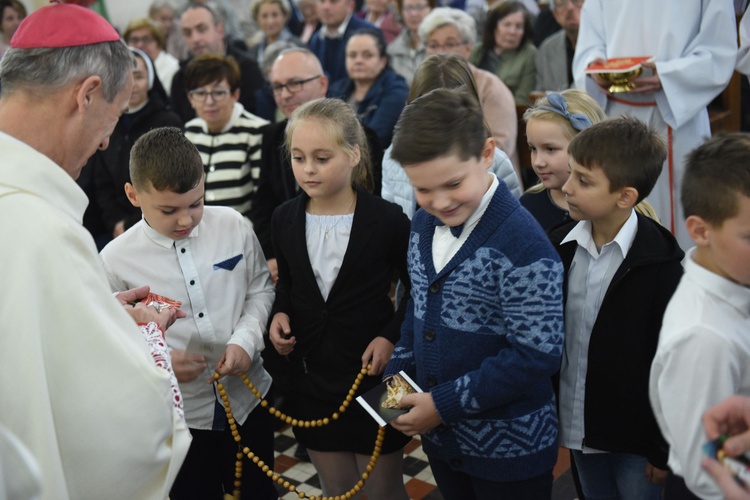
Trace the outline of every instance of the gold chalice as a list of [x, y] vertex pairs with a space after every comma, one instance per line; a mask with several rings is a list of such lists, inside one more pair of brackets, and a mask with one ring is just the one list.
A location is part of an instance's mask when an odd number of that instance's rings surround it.
[[631, 81], [642, 73], [643, 69], [641, 66], [633, 70], [621, 72], [608, 72], [598, 73], [599, 76], [607, 82], [611, 84], [609, 88], [608, 87], [609, 92], [614, 93], [628, 92], [635, 88], [635, 84]]

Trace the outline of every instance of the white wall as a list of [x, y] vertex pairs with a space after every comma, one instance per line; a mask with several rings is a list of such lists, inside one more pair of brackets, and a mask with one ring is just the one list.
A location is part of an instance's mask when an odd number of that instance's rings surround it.
[[105, 0], [106, 8], [112, 23], [118, 30], [123, 31], [128, 22], [133, 19], [143, 17], [147, 17], [149, 7], [153, 0]]

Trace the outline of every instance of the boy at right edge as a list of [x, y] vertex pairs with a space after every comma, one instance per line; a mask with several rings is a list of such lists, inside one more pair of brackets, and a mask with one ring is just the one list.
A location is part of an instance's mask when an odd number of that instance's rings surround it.
[[651, 370], [650, 391], [651, 401], [660, 427], [670, 445], [669, 466], [672, 471], [665, 489], [665, 499], [724, 499], [718, 485], [701, 469], [702, 447], [706, 440], [700, 416], [709, 408], [732, 395], [750, 395], [750, 257], [750, 134], [717, 135], [689, 154], [681, 194], [687, 231], [696, 246], [688, 252], [685, 262], [685, 273], [666, 310], [656, 355]]

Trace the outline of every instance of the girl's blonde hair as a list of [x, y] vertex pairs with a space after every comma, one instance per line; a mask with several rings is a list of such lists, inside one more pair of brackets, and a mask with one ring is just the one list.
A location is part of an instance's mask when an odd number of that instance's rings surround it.
[[[558, 93], [563, 97], [567, 103], [567, 108], [570, 114], [580, 113], [588, 117], [592, 125], [604, 120], [606, 116], [598, 103], [585, 92], [577, 89], [567, 89]], [[552, 107], [546, 95], [537, 99], [532, 106], [524, 113], [523, 118], [526, 123], [531, 119], [538, 119], [552, 121], [561, 125], [567, 139], [570, 140], [577, 135], [579, 131], [575, 129], [569, 120], [560, 114], [545, 108]]]
[[286, 136], [285, 143], [287, 154], [291, 154], [291, 145], [292, 137], [297, 126], [304, 120], [316, 120], [329, 134], [336, 144], [351, 158], [356, 157], [356, 149], [359, 148], [360, 154], [360, 159], [352, 174], [352, 186], [359, 186], [372, 193], [373, 184], [372, 168], [367, 138], [363, 128], [351, 107], [340, 99], [322, 98], [305, 103], [293, 112], [286, 127]]
[[[606, 116], [598, 103], [585, 92], [577, 89], [568, 89], [557, 93], [564, 98], [567, 104], [567, 109], [570, 114], [582, 114], [589, 118], [592, 125], [604, 120]], [[570, 141], [579, 133], [568, 118], [547, 108], [553, 107], [546, 95], [539, 98], [534, 102], [533, 106], [526, 110], [523, 116], [524, 123], [528, 123], [529, 119], [536, 119], [550, 121], [560, 125], [566, 138]], [[527, 189], [527, 192], [532, 193], [540, 192], [544, 190], [544, 186], [541, 182]]]

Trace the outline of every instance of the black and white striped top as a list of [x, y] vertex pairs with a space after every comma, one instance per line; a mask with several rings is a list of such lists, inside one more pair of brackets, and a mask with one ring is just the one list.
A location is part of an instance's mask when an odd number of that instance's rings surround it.
[[231, 207], [248, 217], [260, 172], [262, 130], [269, 122], [246, 111], [241, 104], [236, 103], [230, 121], [220, 133], [210, 133], [205, 120], [196, 117], [185, 124], [185, 136], [198, 148], [205, 170], [205, 204]]

